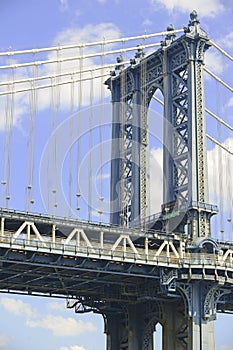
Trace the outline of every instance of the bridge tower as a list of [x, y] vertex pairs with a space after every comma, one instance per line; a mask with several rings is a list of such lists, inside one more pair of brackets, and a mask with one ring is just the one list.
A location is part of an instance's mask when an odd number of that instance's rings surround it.
[[[161, 44], [161, 48], [147, 57], [140, 46], [130, 66], [125, 68], [121, 56], [117, 58], [117, 66], [106, 83], [112, 91], [113, 118], [112, 137], [111, 192], [111, 223], [118, 225], [130, 225], [135, 220], [143, 219], [147, 216], [148, 192], [148, 122], [147, 114], [150, 102], [157, 89], [161, 91], [164, 97], [164, 126], [163, 149], [163, 199], [162, 212], [169, 213], [173, 208], [177, 208], [181, 213], [177, 230], [184, 231], [184, 226], [188, 224], [188, 232], [191, 238], [210, 236], [210, 218], [216, 211], [215, 207], [208, 204], [208, 187], [206, 157], [205, 107], [204, 102], [203, 67], [204, 53], [210, 45], [206, 34], [200, 27], [196, 11], [192, 11], [188, 27], [184, 29], [185, 34], [175, 41], [174, 26], [167, 27], [170, 33]], [[169, 229], [169, 225], [165, 226]]]
[[[147, 168], [148, 138], [148, 124], [147, 115], [150, 102], [157, 89], [162, 92], [164, 99], [163, 178], [163, 201], [161, 219], [165, 233], [185, 233], [192, 243], [207, 239], [211, 235], [210, 218], [216, 211], [216, 206], [208, 205], [208, 182], [207, 177], [205, 112], [203, 75], [204, 53], [210, 46], [207, 34], [202, 30], [195, 10], [190, 15], [190, 20], [182, 36], [176, 39], [172, 24], [168, 28], [168, 33], [159, 50], [146, 56], [140, 46], [129, 67], [125, 67], [121, 56], [117, 58], [117, 65], [106, 82], [112, 93], [113, 120], [112, 129], [111, 197], [111, 222], [116, 225], [128, 226], [147, 216], [148, 190]], [[166, 303], [165, 299], [160, 303], [161, 313], [158, 318], [158, 307], [150, 319], [146, 315], [147, 303], [127, 306], [124, 314], [122, 308], [120, 317], [107, 315], [108, 335], [108, 350], [123, 349], [144, 349], [153, 350], [153, 322], [163, 324], [163, 350], [201, 350], [214, 349], [214, 333], [213, 322], [216, 313], [214, 306], [221, 291], [210, 283], [201, 280], [180, 284], [176, 289], [183, 298], [183, 302]], [[175, 207], [179, 213], [176, 227], [167, 218]], [[168, 284], [174, 280], [173, 272], [164, 277]], [[129, 333], [125, 335], [127, 322], [129, 326]], [[206, 312], [207, 304], [210, 309]], [[187, 224], [188, 230], [184, 231]]]

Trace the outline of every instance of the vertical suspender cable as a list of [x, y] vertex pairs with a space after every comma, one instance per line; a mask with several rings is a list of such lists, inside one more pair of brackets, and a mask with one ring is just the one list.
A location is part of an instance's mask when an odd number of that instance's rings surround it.
[[[218, 181], [216, 171], [215, 164], [218, 164], [217, 161], [218, 163], [217, 147], [213, 141], [211, 141], [212, 147], [211, 146], [210, 157], [212, 153], [212, 158], [209, 159], [211, 163], [211, 169], [208, 171], [211, 171], [210, 176], [211, 174], [211, 179], [212, 181], [210, 183], [211, 187], [211, 191], [213, 194], [213, 203], [218, 203], [219, 192], [218, 189]], [[219, 227], [218, 220], [218, 215], [215, 215], [214, 219], [216, 224], [211, 226], [212, 230], [214, 229], [214, 235], [216, 238], [219, 234], [218, 225]]]
[[[31, 85], [31, 90], [29, 93], [29, 106], [30, 110], [29, 123], [28, 148], [28, 173], [27, 194], [26, 199], [27, 197], [27, 211], [30, 211], [32, 203], [33, 205], [34, 203], [33, 195], [34, 193], [34, 187], [33, 189], [34, 181], [34, 170], [35, 158], [34, 160], [35, 154], [35, 136], [36, 138], [35, 129], [35, 122], [37, 111], [37, 91], [35, 88], [35, 84], [38, 74], [38, 69], [36, 65], [34, 65], [33, 68], [33, 74], [34, 80], [32, 80]], [[34, 60], [35, 62], [35, 58], [34, 56]]]
[[7, 156], [8, 154], [7, 165], [7, 173], [6, 180], [7, 178], [6, 191], [6, 204], [7, 208], [9, 207], [10, 193], [11, 173], [12, 150], [13, 144], [12, 146], [13, 139], [12, 141], [13, 136], [13, 132], [14, 112], [14, 103], [15, 103], [14, 99], [15, 95], [14, 90], [14, 68], [12, 68], [12, 79], [11, 94], [9, 110], [9, 114], [8, 133], [8, 149]]
[[68, 216], [71, 216], [72, 214], [72, 207], [73, 187], [73, 145], [72, 145], [74, 129], [74, 80], [73, 82], [74, 78], [72, 74], [71, 78], [70, 93], [70, 144], [69, 163], [69, 175], [68, 173], [69, 179], [68, 178], [69, 186], [69, 205]]
[[[217, 174], [219, 171], [219, 167], [217, 173], [215, 170], [215, 163], [218, 167], [219, 165], [218, 161], [219, 161], [218, 149], [216, 145], [212, 140], [212, 142], [212, 167], [212, 175], [213, 183], [212, 181], [213, 191], [213, 196], [214, 204], [215, 202], [218, 206], [219, 208], [219, 179]], [[216, 224], [211, 226], [213, 227], [214, 225], [215, 231], [215, 237], [220, 238], [219, 235], [221, 228], [220, 229], [220, 224], [219, 215], [217, 215], [214, 217], [215, 223]], [[218, 92], [217, 89], [217, 83], [216, 85], [216, 96]], [[216, 123], [216, 131], [217, 129], [217, 121]]]
[[103, 130], [104, 110], [105, 106], [104, 105], [104, 90], [105, 92], [104, 85], [104, 58], [105, 46], [104, 41], [101, 46], [101, 51], [103, 54], [100, 59], [101, 61], [100, 63], [102, 68], [101, 69], [101, 82], [100, 80], [101, 88], [100, 93], [101, 109], [100, 114], [99, 133], [100, 153], [100, 174], [99, 181], [100, 185], [99, 190], [99, 211], [98, 209], [100, 222], [102, 222], [103, 210], [103, 203], [104, 199], [103, 192]]
[[[224, 211], [223, 192], [224, 188], [223, 187], [223, 171], [222, 173], [223, 165], [223, 159], [222, 148], [218, 146], [218, 163], [219, 167], [218, 178], [219, 198], [220, 218], [220, 226], [221, 240], [224, 240], [224, 224], [223, 219]], [[217, 115], [220, 115], [219, 106], [220, 108], [220, 102], [219, 98], [220, 94], [218, 82], [217, 85], [217, 94], [216, 98], [217, 104]], [[222, 142], [222, 127], [221, 123], [217, 123], [217, 130], [218, 138], [219, 142]]]
[[59, 138], [60, 135], [58, 125], [59, 125], [60, 113], [61, 96], [60, 93], [60, 79], [61, 69], [60, 54], [60, 50], [58, 47], [57, 52], [57, 72], [56, 85], [55, 110], [54, 131], [55, 132], [54, 149], [54, 177], [53, 182], [54, 180], [54, 186], [52, 190], [52, 191], [54, 195], [54, 205], [53, 203], [54, 210], [54, 214], [58, 213], [57, 212], [58, 202], [58, 195], [57, 191], [58, 185], [58, 178], [59, 174], [58, 163], [58, 158]]
[[77, 179], [77, 190], [76, 194], [77, 200], [77, 208], [76, 206], [78, 218], [80, 218], [81, 202], [81, 194], [79, 180], [79, 174], [81, 161], [82, 151], [81, 147], [82, 143], [81, 137], [82, 129], [82, 119], [81, 112], [82, 106], [83, 100], [82, 102], [83, 97], [82, 84], [83, 84], [82, 80], [83, 60], [83, 51], [82, 47], [80, 47], [79, 52], [79, 69], [80, 73], [79, 75], [78, 96], [78, 113], [77, 124], [78, 122], [77, 129], [78, 134], [77, 147], [77, 165], [76, 169], [77, 175], [76, 173]]
[[[227, 192], [227, 227], [229, 234], [228, 233], [228, 238], [231, 242], [233, 238], [232, 236], [233, 232], [233, 186], [232, 182], [233, 174], [233, 158], [231, 154], [227, 153], [226, 156], [226, 170], [225, 177], [226, 175], [226, 180], [227, 186], [226, 184]], [[228, 138], [228, 140], [233, 140], [230, 138]]]
[[[52, 211], [51, 207], [52, 199], [52, 194], [55, 189], [52, 188], [53, 184], [52, 183], [53, 163], [53, 156], [54, 144], [51, 144], [49, 148], [49, 152], [47, 168], [47, 180], [48, 178], [47, 199], [48, 213], [50, 214]], [[54, 80], [51, 76], [50, 100], [50, 107], [49, 126], [49, 134], [50, 136], [53, 132], [54, 122], [53, 123], [54, 115], [54, 109], [55, 111], [54, 102]]]
[[[7, 176], [7, 172], [8, 156], [9, 146], [8, 148], [9, 138], [9, 122], [10, 118], [9, 117], [10, 113], [9, 112], [10, 109], [11, 95], [7, 93], [5, 105], [4, 122], [4, 144], [3, 163], [3, 178], [1, 182], [2, 186], [2, 207], [5, 207], [6, 205], [6, 194]], [[8, 84], [8, 90], [10, 93], [11, 89], [10, 84]]]
[[33, 112], [34, 114], [33, 97], [33, 88], [34, 82], [31, 82], [31, 91], [28, 92], [29, 102], [29, 117], [27, 141], [27, 178], [26, 191], [26, 195], [25, 199], [26, 199], [25, 207], [28, 212], [30, 211], [30, 201], [32, 186], [32, 181], [31, 177], [32, 173], [31, 174], [32, 164], [32, 156], [33, 150], [32, 152], [33, 144], [33, 121], [34, 117]]
[[[227, 237], [224, 238], [231, 241], [232, 241], [232, 237], [231, 226], [233, 210], [233, 193], [232, 178], [233, 174], [232, 171], [233, 161], [232, 157], [233, 156], [226, 152], [224, 153], [226, 165], [224, 171], [223, 171], [225, 179], [224, 178], [226, 185], [226, 213], [227, 217], [226, 230]], [[228, 116], [226, 112], [227, 101], [226, 94], [226, 89], [224, 89], [224, 99], [223, 103], [224, 113], [224, 120], [228, 123], [229, 123]], [[225, 82], [226, 74], [226, 58], [222, 56], [223, 60], [223, 72], [224, 76], [223, 79]], [[226, 132], [226, 136], [225, 138], [226, 140], [230, 140], [230, 136], [231, 136], [229, 128], [225, 128]], [[228, 148], [231, 148], [230, 144]]]
[[88, 221], [91, 221], [92, 219], [92, 209], [93, 205], [92, 200], [92, 191], [93, 181], [92, 166], [92, 162], [93, 142], [93, 91], [94, 87], [93, 86], [93, 73], [91, 70], [90, 90], [90, 105], [89, 124], [89, 131], [90, 129], [89, 136], [89, 174], [88, 178], [89, 182], [88, 187]]

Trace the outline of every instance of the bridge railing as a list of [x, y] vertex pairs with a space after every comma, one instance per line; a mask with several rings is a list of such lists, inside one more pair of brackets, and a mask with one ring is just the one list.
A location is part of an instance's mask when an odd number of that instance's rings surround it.
[[173, 254], [168, 255], [167, 252], [161, 252], [158, 256], [158, 250], [151, 249], [147, 251], [143, 248], [137, 248], [137, 251], [130, 251], [121, 245], [114, 249], [113, 250], [114, 244], [105, 243], [102, 248], [96, 242], [96, 246], [88, 246], [84, 244], [80, 246], [73, 244], [67, 244], [47, 241], [42, 242], [38, 240], [29, 240], [20, 238], [14, 239], [10, 236], [0, 237], [0, 248], [6, 248], [18, 253], [24, 254], [29, 251], [39, 252], [41, 254], [53, 254], [62, 255], [71, 259], [77, 257], [112, 261], [114, 263], [121, 262], [132, 263], [140, 265], [150, 265], [169, 266], [172, 268], [180, 268], [195, 267], [215, 270], [217, 267], [233, 269], [233, 258], [232, 260], [233, 251], [229, 250], [224, 255], [214, 254], [192, 253], [186, 252], [181, 255], [183, 256], [176, 256]]

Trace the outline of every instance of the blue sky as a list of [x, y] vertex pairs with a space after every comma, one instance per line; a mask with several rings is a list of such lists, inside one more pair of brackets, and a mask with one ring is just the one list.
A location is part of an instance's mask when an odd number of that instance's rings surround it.
[[[198, 10], [201, 26], [208, 34], [210, 38], [218, 43], [232, 55], [233, 51], [233, 0], [143, 0], [59, 0], [1, 0], [0, 31], [1, 35], [0, 44], [0, 51], [6, 51], [10, 48], [16, 50], [46, 47], [59, 44], [63, 45], [75, 42], [88, 42], [103, 38], [114, 38], [139, 35], [146, 33], [161, 32], [171, 23], [178, 29], [186, 26], [189, 20], [189, 13], [194, 9]], [[64, 301], [41, 298], [13, 296], [5, 294], [0, 296], [1, 325], [0, 330], [0, 349], [15, 350], [40, 349], [61, 350], [99, 350], [104, 349], [103, 321], [96, 315], [86, 315], [78, 316], [71, 310], [66, 310]], [[233, 97], [209, 78], [206, 81], [208, 107], [212, 108], [213, 112], [222, 114], [227, 121], [233, 123]], [[216, 330], [216, 350], [233, 350], [232, 317], [219, 315]], [[211, 49], [206, 59], [208, 67], [233, 87], [232, 70], [232, 64]], [[208, 143], [210, 164], [215, 170], [214, 155], [218, 150]], [[151, 157], [155, 160], [153, 167], [160, 165], [161, 154], [160, 150], [153, 150]], [[233, 147], [232, 136], [222, 131], [222, 141]], [[218, 131], [215, 125], [210, 123], [213, 136], [218, 137]], [[152, 179], [157, 187], [161, 184], [158, 179]]]

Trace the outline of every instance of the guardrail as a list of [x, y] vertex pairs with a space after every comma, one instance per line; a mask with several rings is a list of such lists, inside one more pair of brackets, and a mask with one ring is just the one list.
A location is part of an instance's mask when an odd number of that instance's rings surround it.
[[233, 269], [233, 259], [223, 260], [223, 257], [218, 255], [213, 254], [187, 253], [182, 258], [173, 256], [168, 256], [165, 254], [156, 255], [156, 251], [150, 250], [146, 254], [144, 249], [138, 249], [137, 253], [128, 251], [123, 251], [121, 248], [113, 250], [111, 245], [106, 244], [103, 248], [99, 247], [95, 247], [70, 245], [59, 243], [45, 242], [22, 239], [12, 239], [12, 237], [0, 237], [0, 248], [5, 248], [16, 251], [20, 253], [24, 253], [27, 251], [32, 251], [48, 254], [60, 254], [67, 257], [80, 257], [97, 259], [102, 260], [110, 260], [114, 262], [126, 262], [138, 264], [169, 266], [177, 269], [189, 267], [195, 267], [213, 269], [221, 268], [225, 269], [226, 268]]

